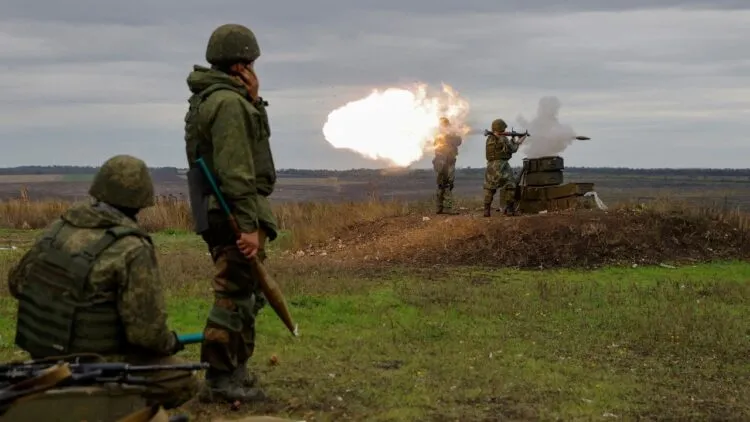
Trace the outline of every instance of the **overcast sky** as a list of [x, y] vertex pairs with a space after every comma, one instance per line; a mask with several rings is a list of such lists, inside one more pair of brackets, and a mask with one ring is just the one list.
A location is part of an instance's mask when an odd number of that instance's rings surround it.
[[[323, 138], [322, 127], [329, 112], [348, 102], [368, 95], [372, 89], [420, 81], [436, 86], [445, 81], [470, 101], [473, 120], [485, 129], [496, 116], [517, 125], [516, 116], [533, 117], [539, 98], [553, 94], [561, 100], [560, 120], [593, 140], [575, 144], [563, 153], [567, 166], [684, 167], [748, 167], [750, 143], [750, 0], [679, 1], [675, 0], [464, 0], [457, 2], [386, 0], [337, 0], [252, 2], [237, 0], [139, 0], [104, 2], [97, 0], [2, 0], [0, 7], [0, 166], [31, 165], [98, 165], [109, 156], [120, 153], [136, 154], [153, 166], [185, 166], [183, 120], [189, 95], [185, 80], [194, 64], [204, 64], [205, 45], [212, 30], [221, 23], [242, 23], [255, 31], [263, 53], [257, 65], [262, 95], [269, 101], [273, 150], [278, 168], [351, 168], [380, 166], [353, 153], [333, 149]], [[484, 138], [470, 135], [460, 153], [458, 166], [484, 166]], [[426, 167], [429, 157], [416, 165]]]

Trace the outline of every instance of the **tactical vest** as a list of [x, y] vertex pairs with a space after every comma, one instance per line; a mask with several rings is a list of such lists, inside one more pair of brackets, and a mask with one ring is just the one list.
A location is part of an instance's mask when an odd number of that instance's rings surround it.
[[[214, 165], [211, 144], [205, 141], [198, 130], [195, 118], [202, 103], [213, 93], [222, 90], [229, 90], [237, 92], [237, 88], [228, 84], [217, 83], [212, 85], [200, 92], [191, 96], [189, 100], [189, 108], [185, 118], [185, 138], [189, 167], [195, 167], [194, 161], [202, 156], [212, 174], [216, 174], [216, 170]], [[264, 196], [269, 196], [273, 191], [276, 180], [276, 173], [270, 146], [271, 131], [266, 108], [268, 104], [265, 100], [258, 104], [254, 104], [260, 115], [256, 122], [260, 128], [259, 139], [257, 145], [251, 145], [255, 170], [269, 167], [264, 163], [270, 163], [270, 174], [256, 174], [257, 191]]]
[[55, 245], [55, 240], [66, 223], [60, 220], [39, 242], [36, 260], [30, 264], [20, 293], [15, 343], [35, 358], [81, 353], [115, 354], [122, 353], [126, 345], [126, 338], [117, 308], [116, 298], [103, 299], [100, 294], [87, 290], [89, 275], [100, 254], [118, 240], [128, 236], [138, 236], [150, 241], [148, 234], [138, 229], [120, 226], [111, 227], [99, 238], [77, 253], [64, 252]]
[[505, 160], [509, 160], [512, 158], [512, 154], [508, 147], [503, 138], [499, 138], [493, 135], [488, 135], [486, 142], [486, 161]]

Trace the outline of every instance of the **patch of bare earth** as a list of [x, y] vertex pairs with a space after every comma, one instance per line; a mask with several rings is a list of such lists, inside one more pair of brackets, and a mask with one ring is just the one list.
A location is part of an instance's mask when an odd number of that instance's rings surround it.
[[413, 266], [451, 265], [476, 265], [496, 267], [544, 268], [567, 267], [594, 267], [611, 264], [656, 264], [664, 262], [695, 262], [722, 259], [743, 259], [750, 256], [750, 231], [742, 217], [728, 218], [723, 214], [685, 210], [658, 210], [621, 209], [612, 211], [571, 211], [510, 217], [499, 215], [488, 218], [475, 214], [451, 216], [416, 215], [388, 218], [352, 226], [335, 234], [328, 242], [310, 246], [306, 249], [287, 253], [288, 257], [302, 261], [337, 263], [370, 263], [403, 264]]

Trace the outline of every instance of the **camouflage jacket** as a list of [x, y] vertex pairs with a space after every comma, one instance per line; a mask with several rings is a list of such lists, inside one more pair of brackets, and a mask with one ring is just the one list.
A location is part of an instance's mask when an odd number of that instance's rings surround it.
[[[199, 157], [203, 157], [211, 171], [215, 174], [223, 194], [229, 203], [242, 232], [252, 232], [259, 229], [257, 195], [268, 196], [273, 192], [276, 180], [276, 172], [270, 145], [270, 127], [264, 101], [251, 102], [243, 85], [229, 75], [220, 71], [196, 65], [186, 80], [192, 94], [190, 107], [185, 118], [185, 137], [187, 158], [190, 165]], [[220, 209], [212, 196], [209, 203], [209, 209]]]
[[458, 154], [458, 148], [462, 143], [462, 139], [460, 136], [453, 134], [440, 134], [434, 139], [435, 157], [444, 157], [448, 159], [455, 159]]
[[[99, 301], [113, 300], [123, 329], [126, 344], [122, 354], [169, 355], [175, 348], [176, 338], [167, 327], [164, 295], [154, 249], [149, 239], [133, 236], [129, 236], [118, 240], [102, 253], [95, 262], [85, 286], [87, 296], [95, 298]], [[82, 205], [71, 208], [46, 230], [46, 234], [64, 222], [56, 238], [62, 250], [71, 253], [81, 251], [85, 246], [103, 235], [107, 228], [117, 226], [140, 228], [136, 222], [109, 205], [98, 203], [93, 205]], [[28, 270], [37, 260], [41, 247], [39, 241], [26, 252], [18, 263], [9, 271], [8, 280], [9, 291], [16, 299], [24, 289]]]

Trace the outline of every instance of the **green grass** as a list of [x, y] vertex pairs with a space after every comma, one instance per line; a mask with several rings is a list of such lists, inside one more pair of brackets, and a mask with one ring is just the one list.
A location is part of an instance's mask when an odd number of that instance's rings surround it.
[[[594, 271], [523, 271], [462, 268], [441, 271], [401, 269], [374, 271], [302, 271], [285, 274], [285, 289], [294, 316], [300, 327], [300, 337], [294, 340], [268, 306], [259, 317], [255, 366], [273, 402], [262, 409], [271, 413], [324, 420], [412, 421], [417, 420], [601, 420], [615, 414], [619, 419], [652, 418], [717, 420], [750, 418], [747, 352], [750, 348], [748, 311], [750, 263], [728, 262], [677, 268], [610, 268]], [[170, 324], [180, 332], [201, 331], [210, 303], [206, 285], [187, 278], [168, 283]], [[14, 302], [0, 295], [0, 359], [13, 357]], [[184, 250], [194, 237], [162, 234], [156, 242], [169, 251]], [[192, 360], [198, 357], [198, 345], [192, 345], [180, 355]], [[266, 364], [273, 353], [280, 357], [278, 367]]]
[[61, 181], [66, 182], [89, 182], [93, 180], [94, 176], [94, 174], [63, 174], [62, 177]]

